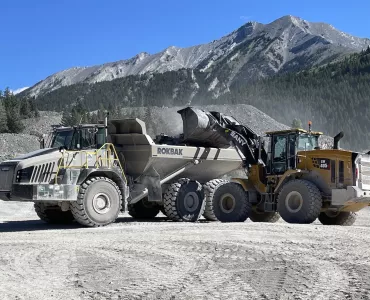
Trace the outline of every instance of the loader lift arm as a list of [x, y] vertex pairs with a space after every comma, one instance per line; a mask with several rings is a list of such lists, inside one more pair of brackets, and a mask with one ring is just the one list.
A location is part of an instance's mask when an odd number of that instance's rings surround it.
[[244, 158], [242, 158], [243, 164], [247, 169], [251, 165], [261, 164], [265, 167], [267, 160], [267, 154], [264, 147], [262, 137], [258, 136], [252, 129], [246, 126], [239, 123], [234, 117], [226, 116], [221, 113], [217, 112], [209, 112], [208, 116], [210, 120], [212, 129], [216, 131], [228, 141], [239, 151], [243, 154]]

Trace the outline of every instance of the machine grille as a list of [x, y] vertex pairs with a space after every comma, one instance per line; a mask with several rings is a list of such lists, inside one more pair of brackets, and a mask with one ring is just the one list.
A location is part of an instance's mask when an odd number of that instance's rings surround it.
[[35, 166], [32, 173], [30, 181], [32, 183], [49, 183], [51, 180], [52, 175], [54, 170], [55, 164], [55, 162], [50, 162], [52, 163], [48, 163]]
[[10, 191], [12, 187], [13, 180], [15, 168], [15, 165], [4, 165], [0, 166], [0, 191]]

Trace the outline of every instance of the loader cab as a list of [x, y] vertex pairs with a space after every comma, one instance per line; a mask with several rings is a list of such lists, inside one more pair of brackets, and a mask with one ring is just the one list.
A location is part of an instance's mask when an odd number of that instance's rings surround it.
[[279, 175], [283, 174], [288, 170], [297, 168], [297, 153], [300, 151], [309, 151], [319, 149], [319, 145], [318, 141], [319, 137], [322, 133], [318, 132], [310, 132], [300, 129], [291, 129], [282, 131], [268, 132], [266, 133], [269, 138], [269, 145], [267, 169], [267, 173], [271, 175]]
[[105, 136], [105, 127], [101, 125], [88, 124], [71, 127], [61, 127], [54, 129], [53, 133], [51, 138], [49, 147], [54, 148], [70, 150], [99, 149], [105, 144], [106, 137]]

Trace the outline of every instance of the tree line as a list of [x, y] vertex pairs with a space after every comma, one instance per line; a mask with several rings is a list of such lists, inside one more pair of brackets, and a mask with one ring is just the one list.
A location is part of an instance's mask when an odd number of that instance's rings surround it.
[[0, 133], [20, 133], [24, 128], [22, 121], [22, 119], [30, 118], [35, 117], [40, 117], [38, 109], [34, 100], [25, 98], [16, 97], [7, 87], [4, 92], [0, 90]]

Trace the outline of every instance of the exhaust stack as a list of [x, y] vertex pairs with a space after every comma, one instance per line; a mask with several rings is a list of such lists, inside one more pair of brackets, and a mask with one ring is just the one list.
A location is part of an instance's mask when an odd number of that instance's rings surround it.
[[108, 119], [109, 113], [110, 112], [106, 111], [104, 120], [105, 132], [105, 143], [109, 142], [108, 141]]
[[343, 138], [344, 134], [345, 133], [341, 132], [337, 134], [334, 138], [334, 144], [333, 149], [339, 149], [340, 144], [340, 140]]

